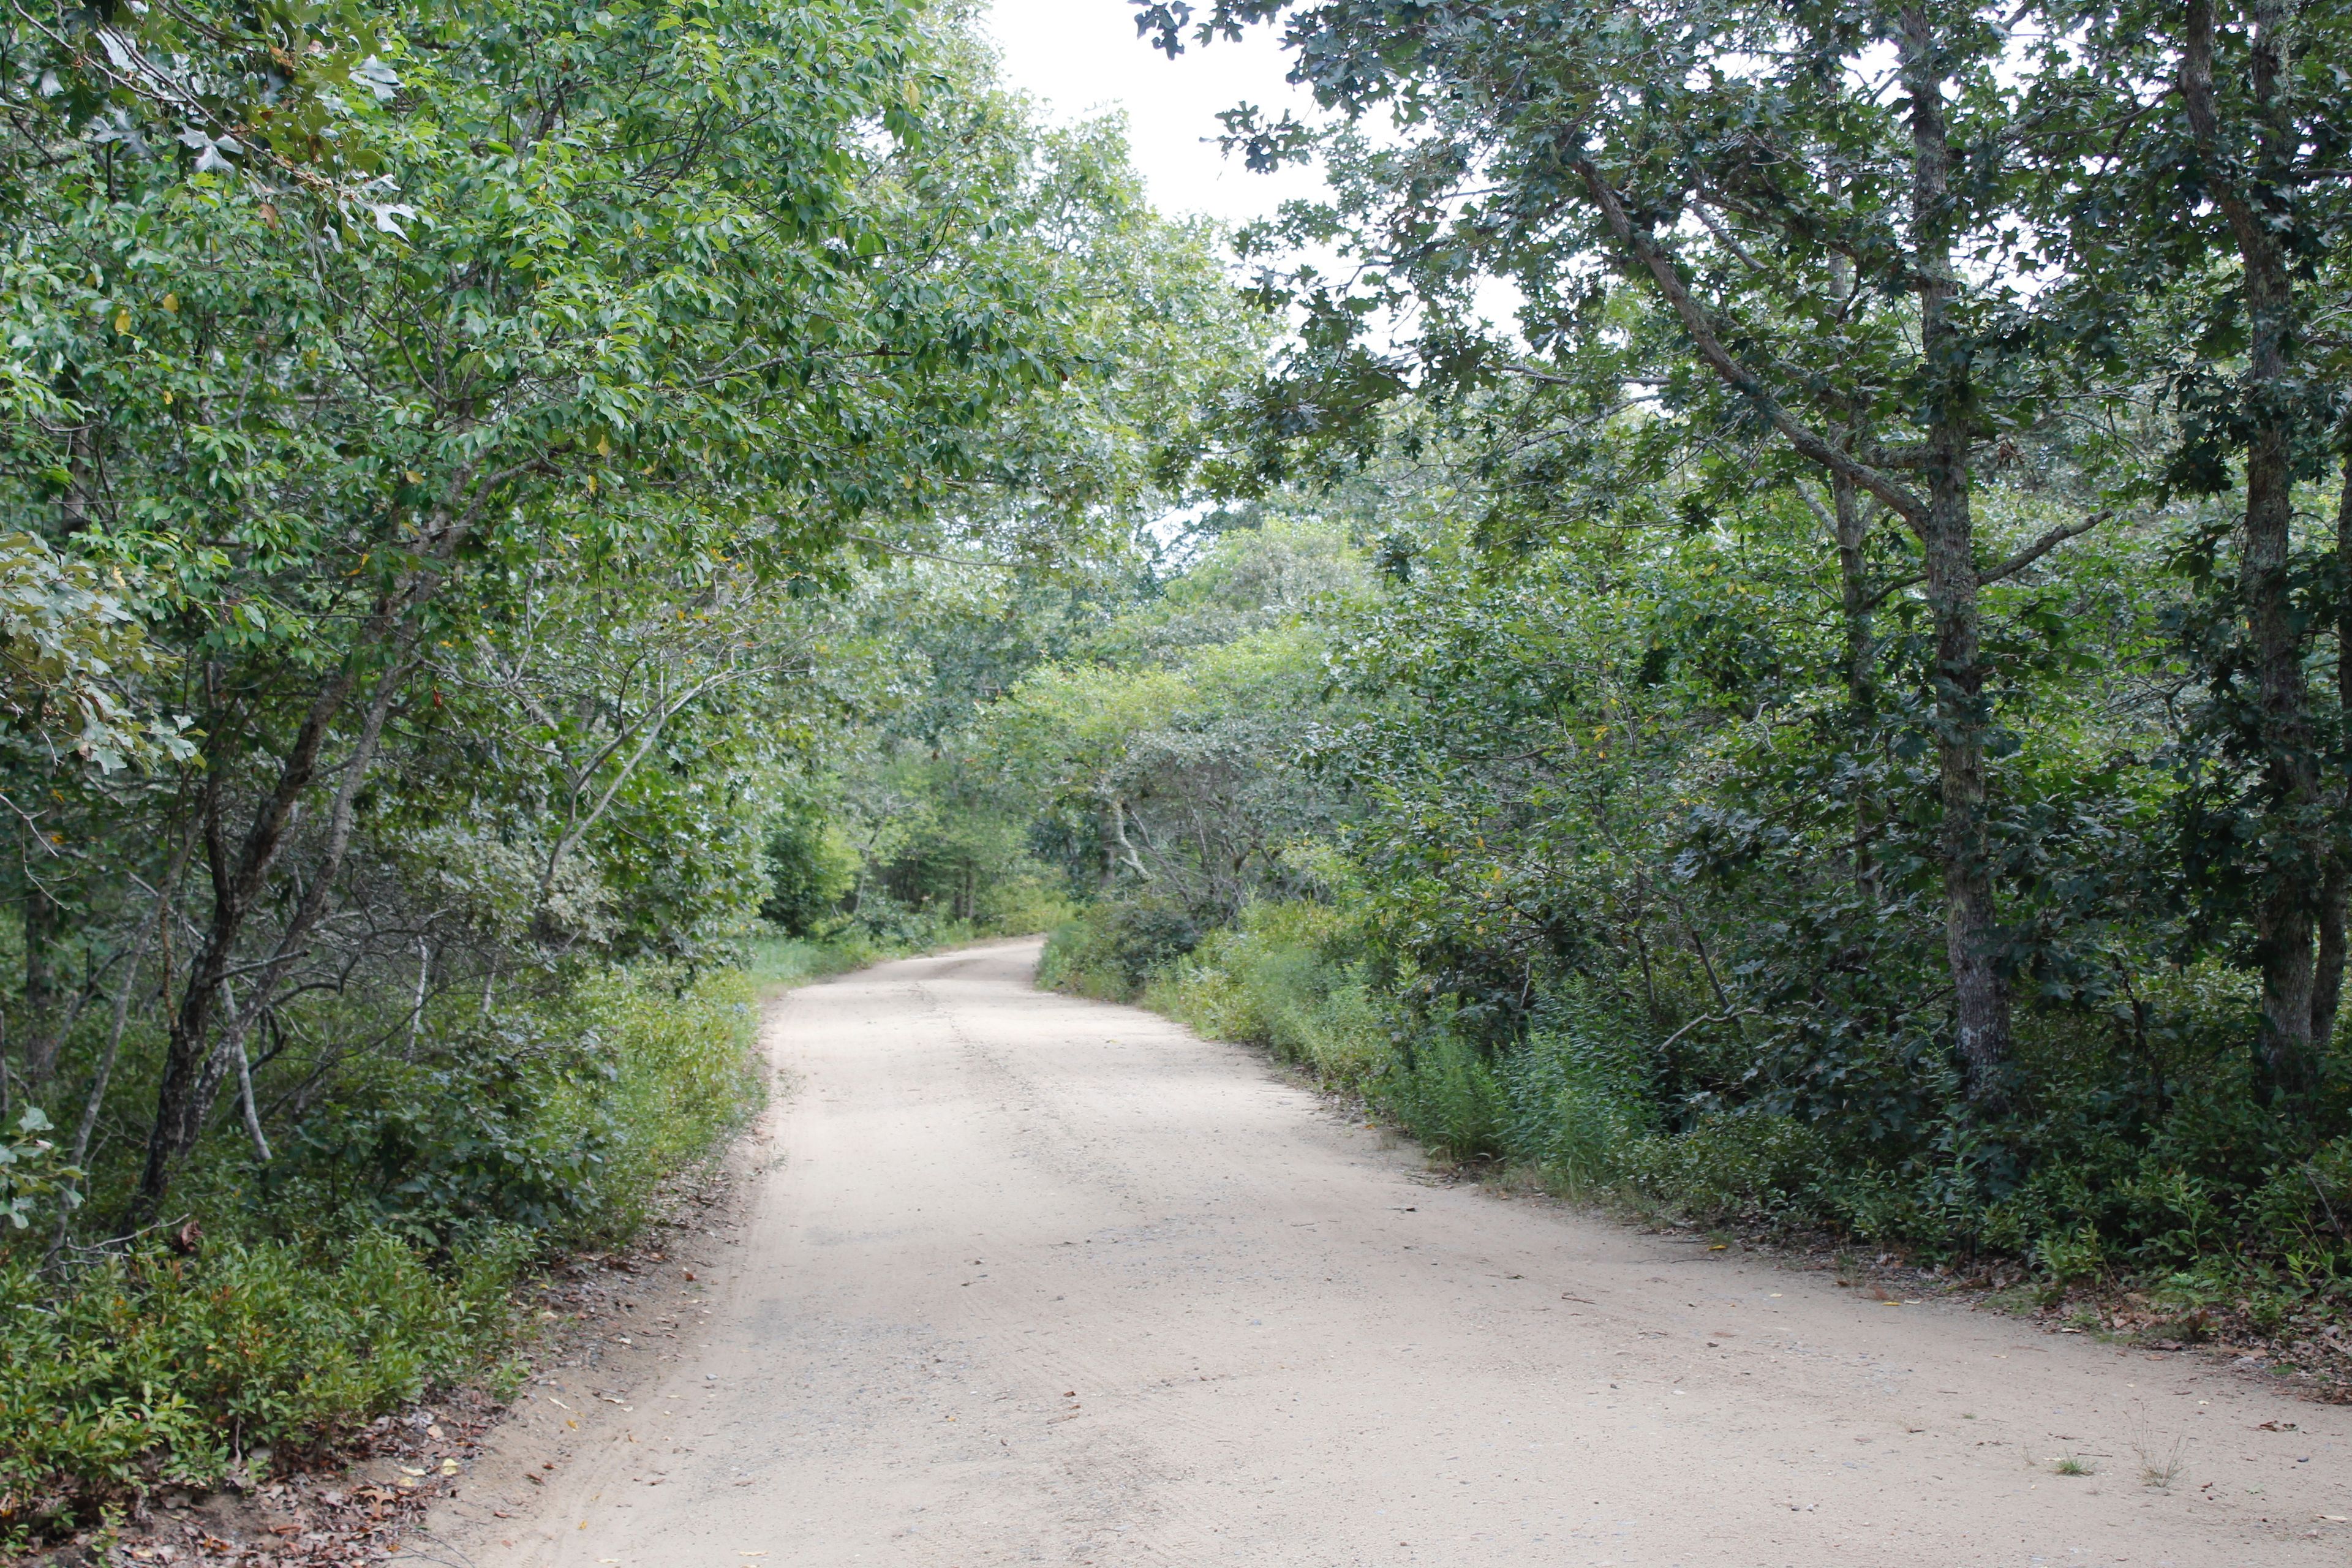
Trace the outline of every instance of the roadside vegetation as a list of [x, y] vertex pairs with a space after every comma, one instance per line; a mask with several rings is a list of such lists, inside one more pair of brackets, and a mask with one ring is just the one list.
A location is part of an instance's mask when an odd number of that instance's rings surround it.
[[1065, 893], [1007, 823], [965, 808], [947, 736], [991, 672], [1040, 656], [1029, 600], [1085, 606], [1144, 565], [1135, 524], [1184, 480], [1198, 407], [1259, 361], [1263, 319], [1231, 289], [1208, 231], [1147, 208], [1115, 121], [1048, 127], [993, 83], [989, 55], [954, 8], [726, 0], [686, 7], [513, 3], [243, 8], [196, 5], [18, 7], [0, 26], [0, 1551], [102, 1530], [162, 1486], [254, 1485], [454, 1380], [497, 1377], [519, 1344], [515, 1287], [551, 1255], [623, 1242], [760, 1104], [751, 1039], [760, 987], [1067, 915]]
[[2089, 1287], [2158, 1339], [2255, 1335], [2282, 1361], [2341, 1384], [2352, 1267], [2352, 1068], [2340, 1011], [2352, 868], [2352, 342], [2342, 332], [2352, 191], [2336, 157], [2342, 8], [1831, 9], [1736, 4], [1400, 9], [1357, 0], [1146, 5], [1171, 49], [1261, 22], [1279, 32], [1328, 121], [1231, 117], [1236, 146], [1262, 163], [1319, 155], [1334, 191], [1249, 237], [1271, 265], [1296, 238], [1346, 260], [1268, 281], [1305, 324], [1231, 426], [1238, 482], [1186, 572], [1076, 658], [1031, 676], [992, 714], [1007, 768], [1031, 780], [1087, 906], [1047, 951], [1049, 984], [1148, 1004], [1302, 1064], [1456, 1161], [1516, 1163], [1558, 1186], [1716, 1224], [1801, 1232], [2057, 1296]]
[[[1073, 721], [1052, 669], [1016, 690], [996, 712], [1007, 756], [1049, 762], [1048, 819], [1077, 847], [1068, 875], [1095, 893], [1046, 946], [1042, 984], [1157, 1008], [1213, 1037], [1265, 1047], [1465, 1167], [1516, 1170], [1564, 1195], [1714, 1226], [1833, 1243], [2025, 1290], [2036, 1305], [2101, 1300], [2110, 1320], [2154, 1340], [2259, 1339], [2315, 1374], [2336, 1378], [2352, 1249], [2343, 1227], [2352, 1163], [2334, 1045], [2323, 1090], [2299, 1103], [2264, 1088], [2253, 1047], [2259, 982], [2221, 953], [2187, 944], [2195, 912], [2127, 884], [2079, 913], [2073, 901], [2169, 852], [2167, 815], [2182, 809], [2163, 761], [2128, 780], [2130, 795], [2067, 805], [2077, 837], [2019, 833], [2038, 865], [2007, 887], [2045, 965], [2021, 1006], [2010, 1090], [1997, 1113], [1971, 1103], [1951, 1049], [1929, 855], [1885, 817], [1878, 839], [1906, 869], [1867, 896], [1853, 888], [1850, 828], [1813, 763], [1790, 763], [1804, 716], [1722, 709], [1719, 679], [1643, 679], [1674, 631], [1617, 596], [1614, 641], [1575, 613], [1591, 592], [1541, 593], [1517, 569], [1522, 613], [1473, 626], [1465, 602], [1501, 592], [1420, 558], [1413, 581], [1382, 579], [1338, 520], [1320, 537], [1356, 574], [1294, 612], [1281, 658], [1255, 669], [1248, 704], [1227, 706], [1235, 647], [1087, 669], [1084, 722], [1122, 725], [1119, 744], [1040, 727]], [[1203, 563], [1293, 553], [1299, 524], [1272, 521], [1223, 535]], [[2078, 709], [2053, 699], [2047, 734], [2018, 744], [2079, 745]], [[2160, 564], [2134, 572], [2077, 553], [2085, 573], [2168, 589]], [[1768, 607], [1727, 599], [1750, 635], [1772, 635]], [[1805, 628], [1800, 598], [1779, 632]]]
[[852, 0], [238, 6], [16, 6], [0, 33], [0, 1549], [100, 1531], [164, 1482], [205, 1486], [324, 1457], [359, 1424], [513, 1353], [515, 1281], [556, 1251], [620, 1241], [757, 1106], [750, 1036], [758, 988], [984, 935], [1049, 929], [1048, 983], [1149, 1005], [1292, 1059], [1455, 1159], [1711, 1223], [1806, 1233], [2059, 1293], [2091, 1284], [2174, 1339], [2245, 1331], [2315, 1373], [2341, 1376], [2352, 1266], [2352, 1068], [2341, 1005], [2352, 895], [2352, 319], [2346, 299], [2352, 15], [2339, 5], [1942, 7], [1244, 0], [1139, 7], [1163, 47], [1276, 25], [1322, 118], [1226, 117], [1234, 152], [1257, 167], [1319, 158], [1329, 194], [1234, 236], [1150, 209], [1115, 120], [1049, 125], [1003, 89], [962, 7]]

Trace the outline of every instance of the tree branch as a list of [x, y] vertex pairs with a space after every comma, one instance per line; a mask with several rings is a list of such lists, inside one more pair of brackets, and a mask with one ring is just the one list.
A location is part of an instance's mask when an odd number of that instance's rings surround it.
[[1727, 350], [1704, 308], [1693, 298], [1675, 264], [1647, 229], [1633, 223], [1615, 191], [1589, 159], [1572, 161], [1616, 240], [1652, 274], [1704, 360], [1727, 385], [1749, 401], [1801, 457], [1843, 477], [1885, 502], [1916, 530], [1927, 517], [1926, 501], [1882, 472], [1844, 453], [1787, 411], [1756, 376]]
[[[2054, 529], [1979, 575], [1979, 585], [1992, 584], [2017, 574], [2061, 544], [2086, 533], [2112, 519], [2113, 511], [2102, 511], [2081, 522]], [[1888, 597], [1925, 580], [1925, 574], [1916, 574], [1887, 583], [1867, 600], [1865, 607], [1874, 610]]]

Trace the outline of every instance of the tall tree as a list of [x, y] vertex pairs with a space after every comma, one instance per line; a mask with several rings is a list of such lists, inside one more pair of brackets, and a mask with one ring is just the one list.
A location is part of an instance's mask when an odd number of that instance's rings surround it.
[[[529, 630], [538, 560], [561, 561], [578, 588], [618, 579], [733, 622], [703, 639], [736, 675], [786, 668], [754, 638], [775, 598], [845, 584], [861, 550], [938, 535], [1006, 491], [1106, 487], [1068, 455], [1129, 408], [1102, 388], [1127, 335], [1220, 328], [1226, 291], [1198, 246], [1142, 213], [1113, 139], [1043, 149], [1012, 102], [988, 90], [969, 43], [894, 0], [732, 0], [684, 9], [489, 0], [480, 5], [321, 12], [296, 52], [336, 66], [196, 103], [173, 83], [235, 84], [284, 42], [238, 28], [83, 36], [90, 91], [11, 99], [12, 312], [8, 502], [64, 548], [136, 585], [136, 607], [179, 659], [171, 706], [194, 717], [205, 755], [115, 855], [84, 854], [76, 897], [119, 903], [124, 874], [185, 903], [162, 931], [171, 1016], [139, 1205], [154, 1209], [314, 950], [366, 923], [353, 879], [394, 802], [386, 751], [433, 737], [467, 648], [511, 649]], [[647, 780], [677, 706], [717, 691], [676, 670], [685, 686], [614, 694], [613, 711], [545, 713], [540, 740], [565, 746], [538, 876], [544, 904], [585, 838]], [[317, 122], [288, 144], [310, 163], [234, 127], [278, 124], [280, 111]], [[178, 844], [194, 847], [194, 889], [157, 888]], [[507, 667], [508, 685], [539, 689], [580, 674]], [[1139, 307], [1106, 281], [1162, 285]], [[190, 115], [208, 127], [201, 152], [175, 132]], [[16, 793], [47, 799], [36, 758]]]
[[2263, 1], [2239, 7], [2188, 3], [2062, 13], [2070, 26], [2038, 49], [2040, 77], [2020, 140], [2034, 165], [2034, 201], [2061, 282], [2052, 313], [2076, 363], [2123, 385], [2160, 388], [2177, 416], [2177, 435], [2146, 478], [2156, 493], [2215, 496], [2242, 486], [2234, 570], [2214, 583], [2237, 626], [2196, 647], [2214, 696], [2209, 718], [2231, 764], [2242, 764], [2246, 787], [2200, 790], [2189, 825], [2191, 860], [2205, 885], [2249, 921], [2262, 986], [2261, 1069], [2274, 1089], [2298, 1100], [2313, 1094], [2338, 1007], [2345, 952], [2345, 757], [2313, 689], [2309, 658], [2346, 586], [2321, 571], [2295, 526], [2297, 485], [2326, 479], [2345, 394], [2325, 322], [2342, 304], [2341, 279], [2323, 264], [2347, 239], [2346, 115], [2352, 107], [2339, 68], [2352, 23], [2336, 5]]
[[[2015, 350], [2030, 256], [2015, 245], [2013, 130], [2019, 94], [2004, 69], [2023, 17], [1966, 5], [1673, 4], [1633, 10], [1571, 0], [1417, 6], [1223, 0], [1193, 30], [1200, 41], [1285, 15], [1295, 77], [1350, 121], [1385, 110], [1391, 140], [1231, 114], [1232, 141], [1259, 164], [1326, 147], [1344, 192], [1332, 210], [1298, 226], [1345, 234], [1376, 290], [1433, 312], [1419, 345], [1423, 368], [1443, 381], [1506, 374], [1588, 383], [1590, 402], [1622, 401], [1627, 369], [1616, 355], [1584, 353], [1598, 267], [1679, 328], [1682, 372], [1652, 370], [1654, 401], [1727, 433], [1759, 431], [1819, 476], [1832, 495], [1842, 559], [1860, 562], [1864, 508], [1882, 509], [1914, 538], [1935, 638], [1930, 727], [1939, 760], [1938, 846], [1957, 1047], [1979, 1107], [2003, 1102], [2012, 1011], [1994, 872], [1988, 756], [1996, 731], [1980, 635], [1979, 592], [2092, 524], [2088, 517], [1986, 559], [1971, 496], [2001, 442], [2044, 417], [2042, 369]], [[1326, 289], [1304, 374], [1328, 382], [1363, 378], [1362, 307]], [[1470, 279], [1509, 277], [1526, 298], [1519, 321], [1536, 363], [1469, 331]], [[1191, 7], [1144, 4], [1140, 26], [1178, 49]], [[1864, 611], [1887, 592], [1849, 580], [1846, 608], [1861, 656], [1870, 642]]]

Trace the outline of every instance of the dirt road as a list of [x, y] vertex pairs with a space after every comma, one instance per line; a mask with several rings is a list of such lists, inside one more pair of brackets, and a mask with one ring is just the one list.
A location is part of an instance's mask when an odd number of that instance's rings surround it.
[[[1884, 1305], [1828, 1279], [1423, 1177], [1413, 1152], [1339, 1118], [1244, 1049], [1202, 1042], [1155, 1016], [1033, 991], [1034, 942], [886, 965], [795, 993], [769, 1017], [769, 1050], [798, 1081], [764, 1129], [766, 1176], [701, 1318], [688, 1316], [672, 1360], [538, 1489], [506, 1483], [509, 1517], [450, 1537], [477, 1568], [828, 1568], [846, 1564], [1390, 1564], [1805, 1568], [1826, 1564], [2345, 1564], [2352, 1556], [2348, 1413], [2272, 1394], [2227, 1372], [1940, 1304]], [[2143, 1484], [2147, 1466], [2179, 1468], [2168, 1489]]]

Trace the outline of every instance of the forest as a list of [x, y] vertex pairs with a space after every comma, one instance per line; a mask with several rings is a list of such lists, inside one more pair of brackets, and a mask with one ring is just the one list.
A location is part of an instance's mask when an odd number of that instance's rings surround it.
[[750, 1038], [762, 986], [987, 935], [1048, 931], [1041, 984], [1163, 1010], [1209, 1036], [1261, 1046], [1449, 1162], [1670, 1223], [1817, 1240], [1944, 1268], [2039, 1306], [2260, 1344], [2276, 1363], [2341, 1376], [2352, 1259], [2352, 1071], [2342, 1017], [2352, 850], [2352, 9], [2324, 0], [1819, 5], [1814, 0], [1141, 2], [1138, 41], [1178, 56], [1270, 29], [1320, 114], [1225, 113], [1230, 158], [1320, 168], [1326, 191], [1237, 231], [1152, 208], [1115, 116], [1060, 123], [1004, 85], [973, 11], [901, 0], [22, 3], [0, 18], [0, 1547], [87, 1529], [166, 1480], [203, 1485], [304, 1460], [423, 1392], [507, 1364], [519, 1282], [551, 1258], [625, 1239], [761, 1103]]

